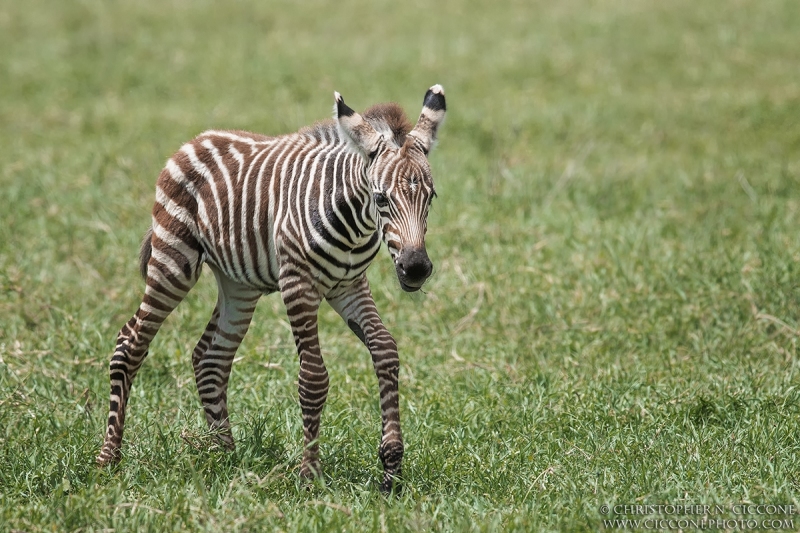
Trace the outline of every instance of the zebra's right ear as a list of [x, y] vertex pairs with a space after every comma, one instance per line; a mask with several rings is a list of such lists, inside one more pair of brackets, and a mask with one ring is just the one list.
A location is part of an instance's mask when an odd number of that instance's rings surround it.
[[362, 116], [346, 105], [343, 99], [339, 93], [335, 91], [335, 106], [334, 110], [340, 134], [353, 148], [367, 158], [371, 159], [375, 157], [379, 143], [382, 137]]
[[446, 104], [444, 94], [444, 90], [441, 85], [436, 84], [427, 91], [423, 102], [423, 108], [418, 121], [416, 125], [408, 135], [404, 148], [414, 145], [414, 139], [418, 140], [422, 149], [427, 156], [436, 140], [438, 128], [444, 120], [446, 111]]

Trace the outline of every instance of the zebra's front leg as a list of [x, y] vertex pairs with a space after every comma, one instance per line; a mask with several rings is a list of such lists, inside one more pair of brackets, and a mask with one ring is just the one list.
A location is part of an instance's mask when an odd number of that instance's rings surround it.
[[387, 493], [400, 490], [397, 478], [401, 476], [404, 450], [400, 423], [398, 381], [399, 359], [396, 342], [382, 323], [370, 291], [366, 275], [352, 286], [345, 293], [329, 299], [329, 303], [342, 317], [351, 329], [369, 349], [379, 384], [382, 425], [382, 436], [379, 448], [379, 456], [385, 469], [380, 491]]
[[298, 383], [299, 399], [302, 415], [304, 438], [304, 450], [299, 476], [310, 479], [322, 475], [318, 440], [321, 414], [327, 397], [329, 381], [328, 374], [321, 355], [318, 337], [317, 316], [321, 298], [313, 286], [298, 276], [284, 273], [281, 278], [281, 292], [286, 308], [300, 360], [300, 366]]

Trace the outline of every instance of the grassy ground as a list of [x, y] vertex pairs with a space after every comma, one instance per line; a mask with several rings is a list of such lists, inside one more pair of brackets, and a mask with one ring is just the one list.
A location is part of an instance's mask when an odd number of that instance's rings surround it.
[[[190, 2], [186, 0], [135, 2], [0, 2], [0, 466], [0, 525], [26, 531], [305, 531], [590, 530], [603, 528], [600, 506], [630, 503], [800, 503], [800, 366], [799, 359], [800, 185], [800, 3], [791, 0], [650, 2], [642, 0], [479, 2], [474, 1], [327, 3]], [[123, 465], [113, 471], [94, 468], [107, 413], [108, 363], [117, 331], [136, 309], [143, 286], [137, 271], [137, 245], [148, 224], [155, 179], [164, 161], [181, 143], [209, 126], [284, 133], [329, 115], [335, 89], [359, 110], [378, 101], [397, 100], [416, 117], [425, 90], [435, 82], [446, 87], [450, 112], [432, 161], [439, 197], [429, 221], [428, 251], [438, 270], [423, 296], [401, 293], [385, 251], [369, 271], [377, 302], [400, 345], [406, 488], [399, 500], [386, 500], [377, 492], [379, 421], [377, 386], [366, 351], [327, 306], [322, 311], [321, 337], [332, 384], [321, 432], [326, 481], [308, 492], [296, 477], [302, 438], [295, 383], [298, 363], [279, 297], [263, 299], [234, 369], [229, 396], [238, 450], [229, 456], [209, 445], [188, 357], [216, 300], [213, 283], [206, 278], [167, 322], [133, 388]]]

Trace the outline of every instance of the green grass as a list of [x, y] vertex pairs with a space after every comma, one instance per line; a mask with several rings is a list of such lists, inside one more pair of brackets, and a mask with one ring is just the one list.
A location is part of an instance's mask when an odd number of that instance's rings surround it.
[[[477, 2], [464, 1], [343, 3], [33, 1], [0, 3], [0, 512], [0, 528], [30, 531], [397, 531], [592, 530], [602, 528], [601, 504], [800, 503], [800, 240], [800, 33], [800, 3], [792, 0], [651, 2], [640, 0]], [[447, 89], [449, 114], [431, 159], [439, 197], [429, 220], [428, 251], [437, 269], [423, 296], [400, 292], [387, 253], [382, 251], [369, 273], [378, 306], [400, 345], [405, 491], [399, 499], [384, 499], [377, 490], [379, 422], [377, 386], [367, 352], [327, 305], [321, 311], [321, 342], [332, 382], [321, 431], [325, 481], [309, 490], [297, 478], [302, 436], [296, 388], [297, 358], [279, 297], [262, 300], [231, 377], [231, 412], [239, 449], [229, 456], [211, 445], [194, 385], [189, 357], [217, 297], [208, 275], [163, 327], [135, 384], [128, 417], [124, 462], [115, 470], [95, 468], [107, 412], [108, 364], [117, 331], [135, 310], [143, 287], [137, 268], [138, 241], [148, 225], [156, 177], [168, 155], [205, 128], [239, 128], [277, 135], [329, 116], [336, 89], [356, 108], [395, 99], [416, 117], [425, 90], [436, 82]]]

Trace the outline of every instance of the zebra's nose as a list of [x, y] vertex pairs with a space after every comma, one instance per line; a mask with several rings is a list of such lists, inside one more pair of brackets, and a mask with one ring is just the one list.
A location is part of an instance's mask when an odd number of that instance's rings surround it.
[[410, 287], [419, 288], [430, 275], [433, 269], [433, 266], [424, 247], [414, 247], [416, 248], [404, 249], [399, 256], [396, 264], [398, 276], [403, 284]]

